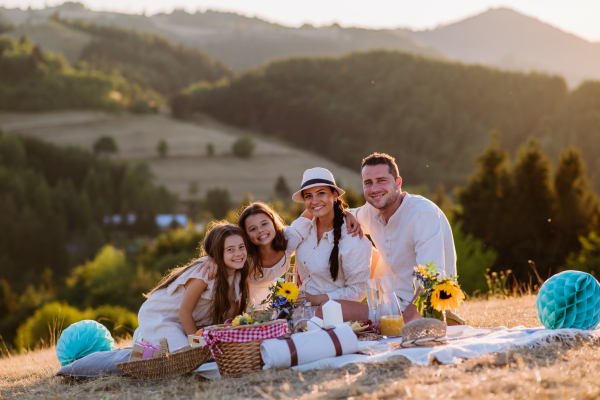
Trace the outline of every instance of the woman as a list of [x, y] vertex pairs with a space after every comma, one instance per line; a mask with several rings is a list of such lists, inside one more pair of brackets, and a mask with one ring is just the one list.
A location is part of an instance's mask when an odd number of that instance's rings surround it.
[[[262, 301], [269, 295], [268, 287], [273, 280], [281, 276], [289, 269], [291, 256], [301, 242], [306, 238], [311, 227], [311, 221], [304, 215], [311, 216], [306, 212], [289, 227], [285, 226], [282, 219], [271, 207], [261, 202], [254, 202], [244, 209], [238, 220], [238, 226], [244, 232], [248, 246], [248, 258], [251, 268], [249, 276], [250, 300], [258, 309]], [[213, 279], [217, 270], [217, 266], [212, 259], [208, 258], [200, 266], [198, 270], [203, 278], [207, 274], [209, 281]], [[359, 225], [352, 215], [348, 213], [349, 220], [354, 226], [347, 234], [362, 235]]]
[[296, 202], [306, 204], [307, 212], [313, 215], [308, 235], [296, 250], [296, 264], [306, 300], [314, 305], [321, 305], [330, 300], [336, 300], [342, 304], [344, 320], [364, 320], [368, 318], [368, 306], [359, 302], [366, 296], [365, 284], [371, 275], [371, 261], [372, 245], [367, 238], [353, 237], [347, 233], [344, 208], [346, 204], [341, 198], [345, 191], [336, 186], [332, 173], [324, 168], [315, 168], [305, 171], [300, 189], [291, 198]]

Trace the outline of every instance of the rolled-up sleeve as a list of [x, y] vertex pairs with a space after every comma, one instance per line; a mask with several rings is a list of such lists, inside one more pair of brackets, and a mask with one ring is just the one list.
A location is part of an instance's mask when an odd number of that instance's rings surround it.
[[435, 265], [438, 276], [446, 276], [444, 248], [444, 237], [440, 219], [438, 215], [428, 212], [422, 212], [414, 219], [413, 226], [413, 237], [415, 245], [416, 259], [418, 265], [426, 265], [433, 261], [433, 265]]
[[327, 293], [330, 300], [339, 300], [360, 301], [365, 298], [366, 294], [365, 284], [370, 277], [371, 273], [370, 267], [372, 254], [372, 246], [369, 240], [365, 238], [356, 240], [353, 239], [354, 243], [350, 246], [342, 253], [340, 258], [341, 264], [346, 281], [345, 286]]

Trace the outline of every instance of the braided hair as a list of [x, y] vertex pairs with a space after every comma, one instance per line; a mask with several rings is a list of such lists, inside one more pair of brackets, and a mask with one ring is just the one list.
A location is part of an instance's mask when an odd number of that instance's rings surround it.
[[[334, 246], [331, 252], [329, 260], [330, 266], [330, 272], [333, 282], [337, 280], [339, 269], [339, 242], [341, 238], [341, 234], [342, 226], [344, 222], [345, 213], [344, 209], [348, 207], [347, 203], [339, 197], [334, 204], [334, 219], [333, 223], [334, 227], [333, 231], [334, 235]], [[332, 193], [336, 192], [334, 188], [331, 187]]]

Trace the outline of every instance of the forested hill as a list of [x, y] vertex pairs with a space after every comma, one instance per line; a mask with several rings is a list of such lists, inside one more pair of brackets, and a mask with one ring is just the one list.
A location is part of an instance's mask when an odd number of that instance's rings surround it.
[[426, 183], [434, 186], [441, 182], [450, 187], [464, 183], [473, 169], [474, 159], [490, 142], [490, 131], [497, 128], [502, 146], [514, 152], [529, 136], [537, 133], [541, 120], [555, 112], [568, 98], [567, 86], [562, 78], [555, 76], [503, 72], [491, 68], [438, 61], [405, 53], [378, 51], [352, 54], [339, 58], [292, 59], [272, 63], [260, 70], [246, 73], [227, 85], [199, 85], [184, 92], [173, 100], [173, 112], [180, 117], [194, 111], [206, 112], [224, 121], [244, 127], [260, 130], [321, 154], [350, 168], [356, 168], [363, 157], [374, 151], [385, 151], [396, 157], [403, 176], [410, 184]]
[[55, 17], [57, 21], [71, 28], [91, 35], [91, 40], [82, 49], [79, 60], [85, 62], [92, 68], [108, 73], [117, 71], [125, 77], [128, 81], [138, 83], [141, 87], [151, 89], [165, 96], [169, 96], [197, 81], [201, 80], [211, 82], [224, 78], [230, 78], [234, 75], [232, 68], [218, 61], [213, 60], [199, 50], [174, 44], [162, 37], [146, 33], [114, 27], [98, 25], [81, 20], [73, 21], [67, 19], [63, 20]]

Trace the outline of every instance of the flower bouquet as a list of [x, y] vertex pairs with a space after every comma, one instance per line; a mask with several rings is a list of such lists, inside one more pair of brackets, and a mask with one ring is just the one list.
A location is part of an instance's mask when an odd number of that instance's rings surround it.
[[296, 307], [295, 302], [299, 294], [299, 289], [297, 285], [291, 282], [287, 282], [282, 278], [277, 278], [272, 282], [274, 283], [267, 288], [270, 292], [266, 299], [261, 302], [261, 305], [268, 304], [271, 310], [277, 311], [277, 315], [274, 315], [273, 319], [280, 318], [285, 318], [291, 322], [293, 311]]
[[[420, 265], [414, 268], [414, 275], [422, 289], [418, 296], [414, 302], [419, 312], [426, 318], [433, 318], [441, 320], [445, 322], [445, 311], [454, 309], [459, 307], [465, 298], [464, 292], [460, 288], [457, 281], [457, 277], [446, 277], [440, 278], [437, 274], [432, 261], [424, 266]], [[413, 286], [416, 291], [416, 287], [413, 281]]]

